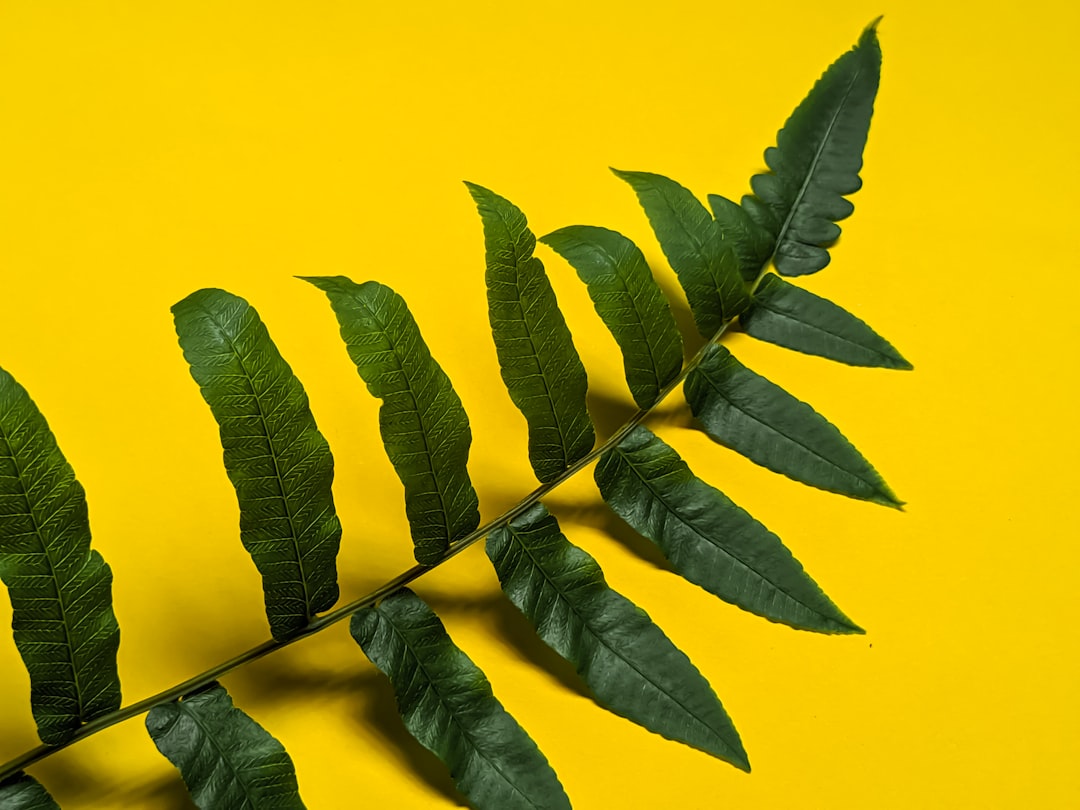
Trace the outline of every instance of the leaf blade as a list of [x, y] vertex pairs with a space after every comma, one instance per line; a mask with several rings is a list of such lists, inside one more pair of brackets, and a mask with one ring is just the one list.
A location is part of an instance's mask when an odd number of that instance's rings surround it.
[[[569, 810], [570, 804], [551, 766], [528, 735], [496, 699], [484, 674], [451, 640], [440, 620], [422, 600], [406, 588], [384, 599], [378, 606], [358, 611], [351, 621], [351, 634], [375, 666], [388, 676], [394, 687], [400, 714], [410, 734], [447, 765], [459, 790], [478, 808], [495, 810], [541, 808]], [[435, 711], [426, 696], [435, 695]]]
[[755, 338], [804, 353], [820, 356], [850, 365], [908, 370], [913, 367], [892, 345], [854, 315], [830, 301], [770, 274], [765, 276], [754, 295], [754, 304], [739, 318], [744, 331]]
[[52, 797], [41, 784], [28, 775], [21, 772], [0, 783], [0, 807], [4, 810], [60, 810], [59, 806]]
[[465, 183], [482, 219], [485, 242], [486, 280], [489, 306], [489, 317], [503, 380], [515, 405], [523, 414], [528, 425], [530, 462], [539, 481], [550, 483], [592, 449], [596, 435], [586, 407], [587, 376], [541, 261], [532, 255], [536, 241], [521, 210], [504, 198], [477, 184]]
[[339, 596], [336, 561], [342, 530], [336, 512], [331, 488], [334, 474], [333, 458], [326, 440], [318, 430], [303, 387], [277, 349], [257, 312], [244, 299], [219, 289], [203, 289], [192, 294], [172, 307], [177, 334], [191, 373], [218, 424], [225, 466], [239, 503], [241, 540], [262, 576], [266, 612], [274, 638], [284, 638], [305, 627], [318, 612], [331, 608]]
[[639, 248], [623, 235], [607, 229], [589, 226], [569, 226], [547, 234], [540, 239], [570, 263], [585, 284], [598, 314], [616, 339], [624, 358], [624, 374], [638, 407], [647, 408], [656, 402], [663, 388], [677, 377], [682, 367], [682, 343], [674, 317]]
[[417, 561], [427, 565], [439, 559], [450, 543], [471, 533], [479, 524], [478, 498], [466, 468], [472, 436], [467, 414], [447, 375], [434, 360], [403, 298], [387, 286], [371, 281], [359, 285], [342, 276], [304, 279], [327, 294], [337, 319], [347, 350], [371, 394], [382, 400], [379, 416], [380, 430], [386, 452], [405, 489], [405, 505]]
[[487, 552], [497, 572], [503, 591], [532, 623], [540, 638], [574, 666], [601, 705], [667, 738], [683, 742], [748, 771], [750, 766], [738, 735], [713, 690], [690, 661], [639, 608], [609, 587], [594, 559], [564, 538], [554, 517], [538, 502], [528, 511], [488, 535]]
[[728, 243], [710, 213], [690, 191], [673, 180], [658, 174], [622, 171], [613, 169], [613, 173], [633, 188], [667, 259], [685, 292], [696, 324], [702, 336], [710, 338], [728, 321], [739, 314], [750, 302], [749, 295], [740, 273], [739, 262], [732, 245]]
[[774, 238], [771, 232], [756, 221], [744, 207], [720, 195], [710, 194], [707, 198], [718, 227], [726, 241], [730, 242], [738, 260], [740, 273], [747, 284], [753, 284], [770, 258], [774, 249]]
[[201, 810], [235, 810], [243, 807], [258, 810], [303, 810], [292, 760], [280, 742], [243, 711], [235, 707], [226, 690], [217, 683], [210, 688], [177, 701], [155, 706], [146, 717], [146, 728], [158, 750], [179, 770], [193, 800]]
[[60, 450], [46, 420], [25, 390], [9, 373], [0, 368], [0, 577], [7, 586], [13, 609], [12, 626], [17, 647], [31, 677], [31, 708], [41, 740], [49, 745], [64, 742], [83, 723], [119, 708], [121, 695], [116, 659], [120, 633], [111, 602], [112, 571], [98, 552], [91, 549], [91, 536], [84, 490]]
[[896, 508], [903, 505], [878, 473], [836, 428], [808, 405], [739, 363], [724, 347], [714, 344], [708, 347], [701, 362], [687, 377], [683, 390], [691, 409], [711, 438], [733, 449], [760, 465], [808, 485], [856, 498]]
[[792, 627], [826, 633], [858, 633], [862, 632], [822, 591], [779, 539], [723, 494], [695, 476], [676, 452], [648, 429], [640, 425], [601, 458], [594, 476], [605, 502], [636, 531], [656, 543], [679, 574], [718, 597], [745, 610]]

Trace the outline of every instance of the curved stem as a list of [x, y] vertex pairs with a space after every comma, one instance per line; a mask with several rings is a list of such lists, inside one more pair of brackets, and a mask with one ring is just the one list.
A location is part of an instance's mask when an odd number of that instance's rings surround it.
[[[648, 417], [686, 378], [700, 363], [706, 350], [723, 336], [732, 322], [733, 318], [724, 323], [717, 332], [686, 364], [678, 376], [662, 390], [654, 403], [647, 408], [640, 409], [610, 437], [585, 456], [571, 465], [556, 479], [535, 489], [514, 506], [449, 546], [436, 561], [429, 565], [415, 565], [368, 594], [312, 620], [308, 625], [287, 639], [266, 641], [185, 681], [137, 702], [104, 715], [83, 725], [65, 742], [55, 745], [42, 745], [28, 751], [0, 767], [0, 782], [70, 746], [79, 741], [120, 723], [146, 713], [158, 705], [174, 701], [206, 687], [234, 669], [315, 634], [363, 609], [374, 605], [450, 559], [523, 513], [543, 497], [599, 458]], [[751, 293], [761, 280], [762, 272], [751, 287]]]

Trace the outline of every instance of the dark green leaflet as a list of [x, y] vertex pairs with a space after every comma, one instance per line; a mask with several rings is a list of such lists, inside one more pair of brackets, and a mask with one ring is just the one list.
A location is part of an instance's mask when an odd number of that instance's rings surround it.
[[[753, 176], [751, 183], [755, 195], [771, 209], [778, 226], [774, 260], [778, 272], [790, 276], [816, 272], [828, 265], [830, 257], [824, 246], [838, 238], [842, 229], [834, 223], [851, 215], [854, 206], [844, 198], [861, 188], [859, 173], [879, 82], [881, 55], [874, 22], [863, 33], [857, 45], [831, 65], [777, 134], [777, 146], [765, 150], [765, 162], [772, 172]], [[761, 224], [760, 212], [747, 210]]]
[[623, 354], [625, 376], [635, 401], [640, 408], [647, 408], [656, 402], [662, 389], [678, 375], [682, 367], [682, 342], [671, 311], [640, 250], [633, 242], [615, 231], [591, 226], [569, 226], [544, 236], [540, 240], [556, 251], [573, 266], [586, 286], [597, 312], [614, 336]]
[[23, 772], [0, 783], [0, 810], [59, 810], [59, 806], [40, 783]]
[[422, 600], [405, 588], [372, 607], [354, 614], [350, 631], [367, 656], [393, 682], [400, 715], [410, 733], [447, 765], [458, 789], [479, 810], [526, 810], [544, 808], [569, 810], [570, 803], [549, 764], [534, 742], [493, 696], [488, 679], [451, 640], [440, 620]]
[[202, 810], [303, 810], [304, 805], [299, 795], [293, 763], [281, 743], [244, 712], [236, 708], [226, 690], [217, 683], [208, 689], [180, 700], [155, 707], [146, 718], [146, 727], [157, 748], [179, 771], [196, 805]]
[[332, 498], [333, 460], [327, 441], [318, 430], [303, 387], [277, 349], [257, 313], [245, 300], [222, 290], [206, 289], [195, 292], [172, 307], [179, 341], [194, 377], [218, 424], [227, 472], [237, 494], [240, 510], [241, 540], [262, 575], [267, 615], [274, 638], [284, 638], [306, 626], [317, 613], [331, 607], [338, 599], [336, 560], [342, 532]]
[[751, 302], [740, 272], [739, 260], [732, 246], [708, 211], [691, 192], [673, 180], [657, 174], [613, 170], [616, 175], [630, 184], [636, 193], [665, 255], [684, 289], [699, 332], [710, 339], [727, 321], [736, 316]]
[[765, 276], [754, 295], [754, 305], [739, 318], [744, 330], [752, 336], [784, 347], [854, 365], [909, 370], [913, 367], [886, 341], [861, 320], [832, 302], [770, 274]]
[[601, 705], [669, 739], [679, 740], [749, 771], [749, 763], [738, 735], [712, 689], [691, 662], [637, 606], [610, 588], [594, 558], [565, 539], [555, 518], [540, 503], [489, 535], [486, 548], [507, 597], [530, 619], [543, 641], [574, 665]]
[[57, 445], [45, 419], [24, 389], [7, 372], [0, 368], [0, 577], [7, 586], [13, 609], [12, 624], [15, 642], [30, 675], [31, 707], [41, 740], [49, 745], [64, 742], [83, 723], [119, 708], [121, 697], [116, 661], [120, 633], [111, 604], [112, 572], [99, 553], [92, 550], [85, 493]]
[[757, 223], [742, 206], [720, 195], [710, 194], [707, 198], [718, 226], [725, 239], [731, 243], [737, 257], [741, 276], [747, 284], [753, 284], [772, 255], [775, 243], [771, 232]]
[[723, 494], [695, 476], [676, 452], [642, 425], [636, 428], [602, 457], [594, 476], [606, 503], [638, 532], [654, 541], [681, 575], [730, 603], [774, 621], [805, 629], [828, 633], [861, 632], [818, 587], [779, 539]]
[[425, 565], [437, 561], [450, 543], [472, 532], [479, 524], [478, 498], [466, 469], [472, 436], [465, 410], [447, 375], [433, 358], [403, 298], [387, 286], [371, 281], [359, 285], [342, 276], [305, 279], [328, 294], [349, 354], [372, 395], [383, 400], [379, 415], [381, 434], [386, 451], [405, 489], [405, 505], [417, 561]]
[[893, 507], [902, 505], [876, 471], [837, 429], [809, 406], [741, 364], [722, 346], [714, 344], [708, 347], [700, 364], [688, 375], [684, 388], [686, 399], [708, 435], [765, 467], [812, 486]]
[[503, 379], [511, 398], [528, 423], [530, 462], [539, 481], [546, 483], [552, 481], [592, 449], [596, 436], [586, 408], [587, 376], [540, 260], [532, 256], [536, 241], [522, 212], [506, 199], [478, 185], [466, 183], [482, 218], [486, 253], [486, 278], [490, 321]]

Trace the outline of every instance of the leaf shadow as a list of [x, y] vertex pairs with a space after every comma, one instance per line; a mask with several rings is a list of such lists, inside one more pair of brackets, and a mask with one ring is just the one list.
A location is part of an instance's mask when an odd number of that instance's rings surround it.
[[683, 342], [684, 358], [687, 360], [695, 355], [706, 342], [699, 332], [691, 310], [685, 299], [684, 293], [668, 277], [662, 275], [655, 278], [670, 308]]
[[197, 806], [192, 799], [179, 774], [169, 774], [126, 788], [116, 794], [116, 806], [122, 807], [135, 806], [152, 806], [161, 810], [197, 810]]
[[603, 441], [612, 435], [637, 413], [637, 408], [631, 400], [608, 391], [590, 387], [587, 393], [587, 410], [597, 431], [599, 441]]

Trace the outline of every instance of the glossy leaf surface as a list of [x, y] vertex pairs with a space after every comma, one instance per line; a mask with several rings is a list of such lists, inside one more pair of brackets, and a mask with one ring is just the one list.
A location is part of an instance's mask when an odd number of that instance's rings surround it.
[[240, 510], [241, 539], [262, 577], [267, 616], [274, 638], [284, 638], [307, 625], [318, 612], [331, 608], [338, 598], [336, 559], [342, 533], [331, 490], [335, 465], [327, 442], [316, 426], [304, 388], [280, 354], [256, 311], [243, 299], [222, 290], [204, 288], [173, 306], [176, 331], [191, 372], [218, 423], [226, 470], [236, 492]]
[[755, 282], [771, 256], [775, 245], [773, 234], [753, 219], [743, 207], [733, 201], [719, 195], [711, 194], [707, 198], [717, 224], [726, 241], [731, 244], [738, 260], [740, 273], [744, 281], [748, 284]]
[[669, 178], [657, 174], [612, 170], [633, 188], [667, 259], [685, 292], [699, 332], [707, 338], [712, 337], [726, 322], [740, 313], [750, 302], [733, 245], [727, 241], [711, 214], [689, 190]]
[[745, 332], [759, 339], [791, 349], [853, 365], [908, 370], [913, 367], [896, 349], [861, 320], [834, 303], [770, 274], [764, 277], [754, 295], [754, 304], [739, 318]]
[[828, 633], [850, 633], [862, 631], [834, 605], [781, 542], [779, 538], [716, 489], [695, 476], [674, 450], [642, 425], [636, 428], [602, 457], [595, 471], [596, 482], [606, 503], [634, 529], [657, 544], [679, 574], [726, 601], [771, 620], [798, 628]]
[[20, 773], [0, 783], [0, 810], [60, 810], [58, 805], [41, 784], [25, 773]]
[[741, 364], [722, 346], [714, 344], [707, 349], [702, 361], [687, 377], [684, 392], [693, 412], [709, 436], [763, 466], [809, 485], [888, 506], [899, 507], [901, 503], [870, 464], [842, 435], [839, 430], [809, 406]]
[[283, 745], [245, 713], [236, 707], [224, 688], [216, 684], [210, 688], [178, 701], [156, 706], [146, 718], [146, 727], [158, 750], [178, 768], [195, 804], [202, 810], [302, 810], [304, 805], [300, 797], [293, 764]]
[[489, 681], [474, 663], [453, 643], [440, 620], [418, 596], [405, 589], [354, 615], [350, 631], [366, 655], [392, 681], [399, 711], [410, 734], [446, 764], [458, 788], [474, 807], [486, 810], [569, 809], [570, 804], [554, 772], [533, 741], [493, 695]]
[[623, 355], [625, 377], [635, 401], [640, 408], [647, 408], [656, 402], [662, 389], [678, 375], [682, 367], [682, 343], [674, 317], [639, 248], [630, 240], [615, 231], [591, 226], [569, 226], [544, 236], [540, 240], [552, 248], [571, 264], [587, 287], [597, 312], [615, 338]]
[[13, 638], [30, 675], [31, 707], [41, 740], [49, 745], [63, 742], [83, 723], [119, 707], [121, 696], [116, 660], [120, 634], [111, 603], [112, 571], [97, 551], [92, 550], [85, 493], [60, 450], [45, 419], [22, 386], [0, 368], [0, 577], [7, 587], [12, 606]]
[[574, 666], [600, 704], [654, 732], [702, 750], [748, 771], [750, 767], [737, 732], [707, 681], [640, 608], [610, 588], [594, 558], [565, 539], [554, 517], [539, 503], [488, 536], [486, 548], [506, 595], [532, 623], [541, 639]]
[[382, 400], [379, 416], [381, 436], [390, 460], [405, 489], [405, 505], [417, 561], [425, 565], [437, 560], [450, 543], [467, 535], [479, 525], [478, 498], [466, 468], [472, 437], [467, 414], [447, 375], [434, 360], [403, 298], [385, 285], [370, 281], [359, 285], [341, 276], [305, 279], [328, 294], [350, 356], [372, 395]]
[[552, 481], [592, 449], [596, 435], [586, 408], [587, 376], [541, 262], [533, 256], [536, 241], [522, 212], [506, 199], [481, 186], [466, 183], [482, 218], [486, 257], [486, 279], [491, 327], [503, 378], [511, 398], [528, 422], [529, 456], [535, 474], [542, 483]]
[[[854, 206], [845, 198], [861, 188], [860, 170], [880, 75], [881, 55], [874, 23], [864, 31], [856, 46], [831, 65], [777, 134], [777, 146], [765, 150], [765, 161], [771, 172], [753, 176], [751, 185], [755, 195], [772, 210], [774, 219], [779, 223], [774, 258], [779, 273], [790, 276], [812, 273], [824, 268], [831, 258], [824, 246], [838, 239], [841, 229], [835, 223], [851, 215]], [[757, 210], [750, 215], [761, 223]]]

